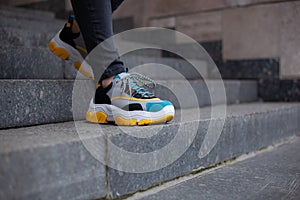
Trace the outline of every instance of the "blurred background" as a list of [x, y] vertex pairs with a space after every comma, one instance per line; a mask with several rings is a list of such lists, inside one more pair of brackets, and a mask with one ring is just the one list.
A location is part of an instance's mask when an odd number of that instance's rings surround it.
[[[222, 76], [227, 99], [210, 98], [212, 94], [222, 94], [224, 88], [217, 84], [215, 71], [210, 58], [201, 58], [199, 51], [194, 51], [191, 44], [172, 36], [164, 37], [168, 44], [181, 47], [193, 56], [198, 55], [201, 68], [201, 77], [187, 61], [172, 53], [152, 48], [131, 52], [121, 57], [128, 68], [151, 63], [167, 65], [183, 74], [193, 88], [198, 101], [193, 100], [184, 79], [158, 67], [142, 67], [146, 72], [153, 70], [150, 77], [161, 82], [157, 95], [174, 103], [177, 113], [185, 110], [180, 119], [177, 115], [173, 122], [160, 128], [161, 132], [148, 141], [143, 137], [139, 140], [129, 137], [115, 126], [105, 126], [105, 135], [99, 133], [87, 123], [87, 137], [79, 137], [74, 121], [75, 115], [74, 108], [82, 108], [79, 118], [84, 120], [90, 100], [88, 96], [82, 94], [82, 103], [73, 105], [74, 83], [76, 77], [83, 83], [91, 83], [84, 77], [80, 77], [72, 63], [62, 60], [49, 51], [49, 42], [65, 24], [68, 16], [72, 11], [70, 2], [65, 0], [0, 0], [0, 164], [0, 199], [122, 199], [136, 192], [146, 190], [187, 175], [202, 173], [204, 169], [211, 169], [227, 161], [232, 162], [241, 156], [252, 152], [273, 151], [284, 142], [291, 148], [264, 158], [249, 162], [240, 168], [231, 167], [231, 172], [225, 171], [225, 178], [214, 173], [206, 173], [213, 175], [192, 185], [185, 186], [186, 191], [177, 190], [169, 196], [155, 199], [165, 199], [173, 197], [180, 199], [200, 199], [199, 195], [207, 194], [222, 199], [236, 199], [253, 195], [253, 199], [299, 199], [299, 170], [300, 96], [300, 1], [296, 0], [126, 0], [114, 14], [114, 29], [115, 33], [140, 27], [163, 27], [179, 31], [188, 35], [201, 44], [213, 59]], [[100, 141], [103, 145], [99, 154], [106, 161], [111, 162], [110, 140], [116, 145], [133, 152], [148, 152], [172, 141], [180, 125], [187, 135], [191, 135], [193, 130], [188, 121], [199, 122], [199, 128], [195, 140], [188, 150], [174, 163], [158, 171], [146, 173], [128, 173], [112, 169], [97, 161], [84, 146], [82, 140]], [[198, 157], [210, 116], [210, 109], [224, 103], [228, 104], [225, 127], [217, 144], [208, 156], [202, 159]], [[141, 133], [147, 132], [152, 133], [158, 129], [144, 126]], [[194, 117], [198, 108], [201, 108], [201, 119]], [[149, 37], [157, 39], [156, 32], [150, 32]], [[176, 96], [172, 87], [181, 92]], [[211, 93], [207, 89], [209, 84], [213, 88]], [[260, 157], [253, 153], [250, 158]], [[175, 97], [183, 97], [181, 102]], [[195, 196], [185, 197], [195, 192]]]
[[[229, 79], [257, 79], [259, 84], [259, 96], [262, 100], [275, 101], [300, 101], [300, 85], [299, 81], [300, 75], [300, 25], [300, 2], [293, 0], [173, 0], [126, 0], [114, 14], [114, 29], [116, 33], [133, 28], [153, 26], [171, 28], [186, 34], [202, 44], [212, 57], [217, 65], [223, 77]], [[58, 0], [1, 0], [1, 5], [14, 5], [55, 12], [57, 17], [62, 18], [66, 18], [72, 9], [69, 0], [64, 1]], [[176, 41], [179, 43], [184, 43], [184, 41]]]

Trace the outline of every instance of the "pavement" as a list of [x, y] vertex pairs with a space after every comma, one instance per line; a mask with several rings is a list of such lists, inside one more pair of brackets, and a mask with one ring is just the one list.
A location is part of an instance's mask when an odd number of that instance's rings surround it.
[[196, 199], [214, 199], [212, 200], [225, 199], [252, 199], [276, 199], [300, 199], [300, 138], [296, 137], [287, 143], [263, 151], [249, 157], [215, 169], [188, 178], [184, 178], [170, 182], [144, 192], [138, 193], [128, 198], [127, 200], [139, 199], [146, 200], [156, 200], [160, 199], [169, 200]]

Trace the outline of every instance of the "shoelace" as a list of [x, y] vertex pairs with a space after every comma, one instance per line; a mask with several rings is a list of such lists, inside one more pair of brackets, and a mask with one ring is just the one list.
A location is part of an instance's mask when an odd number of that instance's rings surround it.
[[[154, 94], [150, 92], [146, 89], [144, 88], [146, 87], [150, 89], [154, 89], [156, 86], [156, 85], [155, 81], [144, 75], [137, 73], [133, 72], [135, 73], [130, 73], [130, 74], [121, 79], [122, 83], [122, 91], [123, 93], [126, 89], [126, 86], [130, 87], [129, 88], [130, 96], [134, 96], [134, 95], [138, 94], [142, 95], [140, 96], [146, 98], [150, 98], [154, 97]], [[132, 90], [136, 91], [134, 92], [136, 93], [132, 93]], [[148, 82], [150, 83], [145, 83]]]

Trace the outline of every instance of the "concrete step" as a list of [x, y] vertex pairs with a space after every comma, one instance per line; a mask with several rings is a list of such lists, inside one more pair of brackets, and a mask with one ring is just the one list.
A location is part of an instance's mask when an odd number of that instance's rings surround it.
[[296, 138], [280, 146], [276, 146], [268, 151], [259, 152], [255, 156], [212, 170], [194, 175], [190, 177], [185, 177], [168, 183], [141, 193], [138, 193], [133, 196], [125, 199], [128, 200], [136, 200], [140, 199], [147, 200], [165, 199], [169, 200], [196, 199], [202, 200], [211, 199], [219, 200], [228, 199], [232, 199], [241, 200], [246, 198], [253, 199], [299, 199], [300, 193], [299, 183], [300, 163], [300, 158], [299, 154], [300, 148], [300, 139]]
[[[180, 58], [179, 55], [184, 55], [184, 59], [199, 62], [205, 62], [207, 67], [205, 71], [204, 72], [204, 68], [199, 68], [202, 69], [201, 73], [205, 74], [207, 78], [208, 77], [212, 78], [216, 78], [220, 77], [220, 72], [218, 68], [221, 63], [220, 64], [221, 59], [219, 52], [218, 48], [214, 47], [210, 47], [202, 45], [196, 42], [194, 43], [179, 43], [173, 42], [159, 44], [158, 40], [157, 42], [153, 44], [156, 45], [156, 48], [161, 49], [159, 57], [163, 57], [165, 59], [169, 59]], [[190, 71], [191, 74], [195, 73], [194, 71]], [[134, 43], [134, 41], [129, 41], [129, 43], [132, 42]], [[167, 49], [170, 51], [165, 51]]]
[[1, 119], [0, 128], [18, 127], [32, 125], [68, 121], [72, 120], [72, 114], [71, 110], [72, 100], [71, 96], [73, 87], [73, 81], [61, 80], [0, 80], [0, 90], [2, 95], [0, 108], [1, 112], [6, 114], [1, 115]]
[[177, 39], [182, 38], [173, 31], [171, 30], [160, 28], [155, 28], [149, 27], [151, 28], [143, 29], [145, 28], [140, 29], [136, 29], [136, 30], [129, 33], [130, 34], [125, 34], [120, 37], [124, 40], [134, 42], [149, 44], [152, 44], [160, 46], [162, 43], [163, 41], [163, 44], [172, 44], [177, 42]]
[[[2, 43], [2, 45], [13, 47], [29, 47], [27, 48], [34, 47], [47, 47], [49, 41], [55, 36], [56, 32], [41, 32], [36, 30], [24, 29], [9, 27], [0, 27], [0, 39]], [[161, 57], [161, 52], [160, 50], [148, 49], [143, 49], [141, 50], [132, 52], [126, 55], [126, 57], [129, 56], [138, 56], [157, 57]], [[83, 39], [81, 36], [80, 38], [76, 40], [82, 46], [84, 46]]]
[[[159, 97], [163, 97], [169, 100], [174, 104], [175, 108], [187, 108], [200, 107], [212, 105], [216, 105], [225, 103], [229, 104], [233, 104], [245, 102], [253, 102], [257, 100], [257, 81], [249, 81], [229, 80], [223, 81], [226, 94], [226, 103], [221, 96], [217, 95], [221, 93], [222, 88], [218, 85], [220, 82], [216, 80], [195, 80], [191, 81], [175, 80], [166, 80], [164, 81], [157, 81], [158, 85], [155, 95]], [[192, 93], [194, 91], [196, 99], [194, 99]], [[217, 99], [210, 99], [214, 97], [217, 97]]]
[[210, 69], [205, 72], [210, 77], [219, 77], [218, 69], [213, 61], [214, 60], [218, 65], [221, 59], [220, 54], [220, 46], [219, 42], [215, 42], [207, 43], [202, 45], [185, 35], [166, 29], [156, 29], [151, 28], [149, 29], [142, 29], [135, 31], [125, 33], [121, 36], [117, 38], [124, 43], [133, 44], [143, 44], [141, 45], [135, 45], [138, 46], [152, 47], [157, 49], [161, 49], [161, 57], [176, 58], [182, 57], [186, 59], [203, 61], [207, 63], [207, 68]]
[[[56, 32], [41, 32], [34, 30], [21, 29], [17, 28], [7, 27], [0, 27], [0, 40], [2, 41], [2, 45], [12, 47], [25, 47], [29, 48], [36, 47], [46, 47], [48, 46], [48, 42], [55, 36]], [[160, 50], [150, 49], [141, 49], [143, 50], [134, 51], [129, 53], [124, 57], [132, 56], [161, 57], [161, 52]], [[80, 35], [79, 39], [76, 40], [76, 44], [80, 44], [79, 45], [84, 47], [85, 46], [83, 41], [82, 35]]]
[[[67, 121], [73, 119], [72, 111], [72, 93], [74, 81], [70, 80], [35, 80], [31, 79], [17, 80], [12, 79], [10, 80], [0, 80], [0, 88], [1, 94], [5, 94], [6, 98], [1, 99], [0, 109], [2, 114], [0, 117], [0, 128], [18, 127]], [[199, 106], [215, 105], [225, 103], [223, 97], [218, 95], [222, 89], [219, 86], [217, 81], [211, 80], [206, 83], [210, 85], [211, 95], [216, 95], [216, 99], [210, 100], [210, 94], [204, 81], [190, 81], [192, 87], [188, 87], [187, 83], [183, 81], [173, 81], [158, 81], [159, 84], [156, 93], [158, 97], [172, 101], [176, 108], [189, 108]], [[227, 104], [255, 101], [257, 98], [257, 87], [256, 82], [250, 81], [224, 81], [227, 98]], [[93, 87], [93, 81], [81, 80], [80, 85], [84, 94], [80, 95], [85, 97], [78, 107], [79, 111], [79, 119], [85, 119], [85, 113], [88, 107], [91, 95], [86, 93], [91, 86]]]
[[[213, 138], [217, 138], [216, 130], [218, 125], [222, 121], [222, 117], [214, 118], [212, 127], [208, 137], [207, 129], [210, 125], [208, 123], [211, 118], [208, 113], [210, 113], [210, 108], [200, 109], [200, 114], [201, 120], [196, 120], [197, 110], [192, 109], [182, 115], [181, 119], [185, 119], [189, 122], [181, 123], [178, 127], [170, 125], [162, 128], [158, 127], [149, 127], [138, 130], [132, 130], [122, 129], [123, 133], [117, 133], [117, 131], [112, 131], [107, 134], [108, 146], [108, 159], [111, 167], [113, 162], [118, 170], [109, 167], [107, 174], [111, 196], [116, 197], [136, 192], [175, 178], [216, 164], [265, 147], [282, 140], [284, 138], [295, 135], [300, 133], [299, 118], [300, 120], [300, 104], [290, 104], [280, 103], [276, 104], [262, 103], [232, 105], [227, 107], [227, 116], [220, 136], [212, 150], [205, 156], [201, 156], [202, 151], [208, 148], [214, 142]], [[193, 127], [200, 122], [194, 139], [191, 143], [191, 136], [195, 131]], [[139, 153], [146, 153], [141, 156], [131, 157], [127, 154], [128, 152]], [[166, 165], [166, 160], [171, 161], [175, 160], [169, 166], [160, 165], [162, 161]], [[191, 144], [188, 149], [182, 148], [189, 141]], [[185, 152], [177, 159], [180, 149]], [[157, 151], [161, 153], [155, 154], [146, 155], [147, 153]], [[158, 170], [150, 171], [149, 165]], [[116, 150], [116, 146], [121, 148], [123, 151]], [[174, 149], [169, 147], [169, 144], [174, 145]], [[123, 172], [119, 169], [131, 171]], [[132, 173], [135, 169], [137, 173]], [[164, 149], [167, 145], [168, 149]]]
[[[298, 134], [300, 130], [299, 119], [300, 103], [253, 103], [227, 106], [227, 117], [219, 117], [211, 119], [210, 112], [211, 108], [200, 108], [200, 119], [195, 109], [184, 110], [178, 111], [174, 122], [167, 125], [160, 125], [144, 127], [119, 127], [108, 125], [101, 126], [80, 121], [76, 121], [77, 130], [73, 122], [7, 130], [0, 130], [0, 172], [2, 181], [0, 199], [93, 199], [102, 198], [106, 196], [117, 197], [133, 193], [192, 172], [250, 152], [256, 151], [262, 148], [278, 142], [285, 138]], [[219, 139], [214, 147], [206, 157], [198, 157], [201, 145], [206, 138], [205, 134], [211, 120], [213, 130], [225, 119], [225, 124]], [[177, 150], [163, 153], [160, 150], [176, 138]], [[168, 165], [153, 171], [149, 171], [148, 166], [159, 166], [161, 161], [168, 160], [170, 157], [175, 160]], [[141, 160], [132, 160], [125, 156], [127, 151], [136, 153]], [[128, 163], [137, 173], [124, 172], [120, 169], [128, 169]], [[148, 157], [147, 153], [155, 151], [156, 149], [161, 155]], [[103, 164], [114, 164], [118, 165], [118, 170], [107, 167]], [[114, 144], [125, 151], [118, 153], [114, 150]], [[181, 154], [178, 150], [187, 144], [187, 149]], [[196, 125], [200, 126], [196, 129], [192, 128]], [[148, 172], [142, 173], [143, 169]], [[142, 163], [141, 167], [138, 163]]]
[[1, 17], [0, 20], [1, 27], [8, 27], [21, 29], [25, 30], [29, 30], [42, 33], [54, 32], [58, 32], [63, 26], [65, 24], [65, 20], [62, 20], [54, 19], [50, 21], [46, 21], [32, 20], [20, 18], [9, 18]]
[[9, 27], [0, 27], [0, 37], [2, 44], [2, 46], [17, 47], [24, 47], [28, 48], [39, 47], [46, 47], [48, 46], [48, 42], [54, 37], [56, 33], [54, 32], [42, 32], [31, 30], [21, 29]]
[[[1, 180], [8, 180], [0, 183], [1, 190], [0, 195], [0, 199], [89, 199], [95, 199], [106, 196], [105, 167], [90, 155], [83, 145], [82, 140], [79, 138], [73, 123], [69, 123], [55, 124], [26, 128], [6, 130], [1, 130], [0, 160], [1, 160], [0, 174]], [[97, 141], [102, 139], [98, 136]], [[87, 134], [87, 141], [90, 139]], [[12, 146], [15, 141], [15, 148]]]
[[[2, 45], [13, 47], [20, 47], [18, 46], [25, 47], [47, 47], [49, 41], [55, 36], [56, 32], [41, 32], [36, 30], [24, 29], [9, 27], [0, 27], [0, 38], [2, 42]], [[140, 50], [134, 51], [127, 54], [126, 55], [125, 57], [137, 56], [150, 57], [162, 57], [161, 51], [160, 50], [152, 49], [142, 49]], [[80, 43], [80, 45], [84, 47], [85, 46], [81, 44], [84, 44], [82, 36], [82, 34], [80, 38], [75, 41]]]
[[18, 47], [12, 48], [1, 46], [0, 49], [0, 79], [38, 79], [36, 78], [45, 79], [60, 79], [64, 77], [64, 72], [63, 68], [64, 64], [61, 59], [53, 55], [48, 49], [44, 48], [30, 48]]
[[[197, 61], [194, 60], [198, 67], [199, 71], [196, 70], [193, 65], [186, 61], [182, 59], [174, 58], [163, 58], [159, 56], [155, 57], [154, 58], [155, 54], [151, 54], [151, 56], [145, 56], [145, 54], [149, 55], [148, 52], [136, 52], [128, 54], [121, 57], [121, 59], [124, 63], [125, 67], [129, 69], [130, 72], [137, 72], [148, 76], [154, 79], [159, 80], [168, 80], [172, 79], [185, 80], [185, 79], [190, 80], [196, 80], [205, 78], [209, 78], [208, 75], [208, 69], [207, 62], [201, 60]], [[71, 79], [75, 79], [78, 71], [73, 70], [72, 64], [66, 64], [71, 67], [65, 68], [68, 70], [66, 73], [67, 78]]]
[[[3, 46], [0, 48], [1, 64], [2, 65], [9, 64], [1, 69], [6, 73], [0, 73], [0, 78], [43, 78], [47, 78], [42, 72], [40, 77], [38, 77], [38, 72], [33, 75], [30, 72], [25, 74], [23, 73], [16, 77], [16, 69], [26, 67], [27, 71], [36, 71], [37, 65], [45, 64], [48, 66], [62, 66], [57, 62], [60, 62], [58, 58], [51, 54], [46, 47], [48, 43], [55, 33], [41, 33], [39, 32], [33, 33], [29, 30], [24, 30], [13, 28], [2, 27], [0, 30], [0, 37], [3, 42]], [[157, 79], [183, 79], [184, 77], [187, 79], [191, 79], [208, 78], [208, 69], [207, 62], [202, 60], [194, 61], [196, 63], [201, 74], [196, 70], [192, 64], [182, 59], [172, 58], [162, 58], [158, 55], [155, 56], [156, 51], [148, 51], [138, 52], [139, 51], [122, 56], [122, 60], [124, 60], [125, 66], [135, 71], [145, 74], [150, 74]], [[66, 67], [65, 74], [65, 78], [73, 79], [76, 77], [77, 71], [73, 69], [73, 64], [64, 63], [64, 64], [71, 67]], [[169, 66], [174, 70], [167, 69], [160, 65], [165, 65]], [[50, 72], [49, 74], [48, 72], [49, 78], [53, 78]], [[17, 70], [21, 73], [22, 70]], [[152, 55], [150, 56], [146, 56], [144, 55]], [[145, 56], [138, 56], [143, 55]]]
[[163, 50], [173, 50], [166, 55], [173, 56], [177, 56], [169, 53], [185, 53], [185, 58], [199, 59], [203, 59], [207, 58], [207, 54], [203, 53], [202, 48], [199, 49], [199, 43], [195, 41], [187, 36], [172, 30], [165, 29], [159, 28], [150, 28], [146, 29], [140, 29], [126, 33], [121, 36], [122, 40], [133, 43], [142, 43], [145, 45], [150, 45], [150, 46], [154, 45], [159, 48]]
[[207, 62], [203, 60], [193, 60], [193, 62], [197, 63], [198, 72], [192, 64], [185, 60], [176, 58], [165, 58], [157, 57], [135, 56], [123, 56], [122, 58], [126, 66], [131, 70], [140, 73], [144, 74], [153, 78], [162, 80], [175, 79], [186, 79], [193, 80], [197, 79], [208, 78], [208, 69]]
[[18, 7], [0, 6], [0, 16], [3, 18], [10, 18], [25, 19], [34, 20], [47, 21], [51, 21], [55, 18], [55, 14], [51, 12], [34, 10], [32, 9], [27, 9]]
[[[18, 32], [16, 31], [12, 37], [4, 43], [8, 43], [10, 41], [17, 46], [8, 45], [0, 47], [0, 55], [1, 59], [0, 64], [1, 65], [0, 72], [0, 78], [5, 79], [16, 78], [14, 79], [23, 78], [60, 78], [57, 73], [60, 73], [61, 77], [63, 71], [66, 78], [73, 79], [76, 77], [77, 73], [72, 63], [69, 63], [62, 61], [51, 53], [46, 47], [31, 47], [34, 46], [47, 45], [51, 35], [44, 34], [34, 35], [36, 36], [30, 35], [36, 40], [31, 42], [25, 41], [21, 38], [17, 37]], [[187, 79], [192, 80], [196, 79], [207, 78], [207, 73], [208, 69], [206, 61], [197, 61], [197, 65], [201, 74], [189, 63], [185, 60], [173, 58], [150, 57], [144, 56], [137, 56], [133, 54], [122, 56], [126, 67], [133, 71], [148, 75], [156, 79], [166, 80], [169, 79]], [[61, 68], [66, 65], [65, 71]], [[18, 33], [22, 34], [23, 30]], [[24, 44], [24, 46], [18, 46]]]

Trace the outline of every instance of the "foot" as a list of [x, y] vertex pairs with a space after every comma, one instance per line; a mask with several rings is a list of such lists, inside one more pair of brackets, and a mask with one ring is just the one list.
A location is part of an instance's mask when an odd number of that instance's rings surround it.
[[64, 28], [57, 33], [54, 38], [51, 39], [48, 46], [51, 52], [62, 59], [63, 60], [68, 60], [72, 62], [74, 66], [80, 73], [89, 78], [93, 79], [91, 68], [87, 63], [83, 62], [84, 60], [83, 56], [81, 55], [83, 54], [87, 55], [87, 53], [86, 49], [80, 46], [76, 45], [75, 41], [74, 40], [79, 37], [80, 33], [74, 33], [73, 34], [72, 29], [74, 18], [70, 16], [67, 23], [65, 24]]
[[154, 94], [145, 89], [146, 87], [151, 88], [155, 88], [155, 83], [150, 79], [140, 74], [134, 73], [130, 74], [124, 72], [114, 77], [113, 81], [107, 88], [99, 87], [96, 89], [95, 99], [90, 102], [89, 110], [86, 114], [86, 120], [90, 122], [99, 123], [104, 123], [113, 122], [117, 125], [126, 125], [130, 126], [139, 125], [145, 125], [163, 123], [169, 122], [173, 119], [175, 112], [174, 107], [171, 102], [165, 100], [161, 100], [155, 97]]

